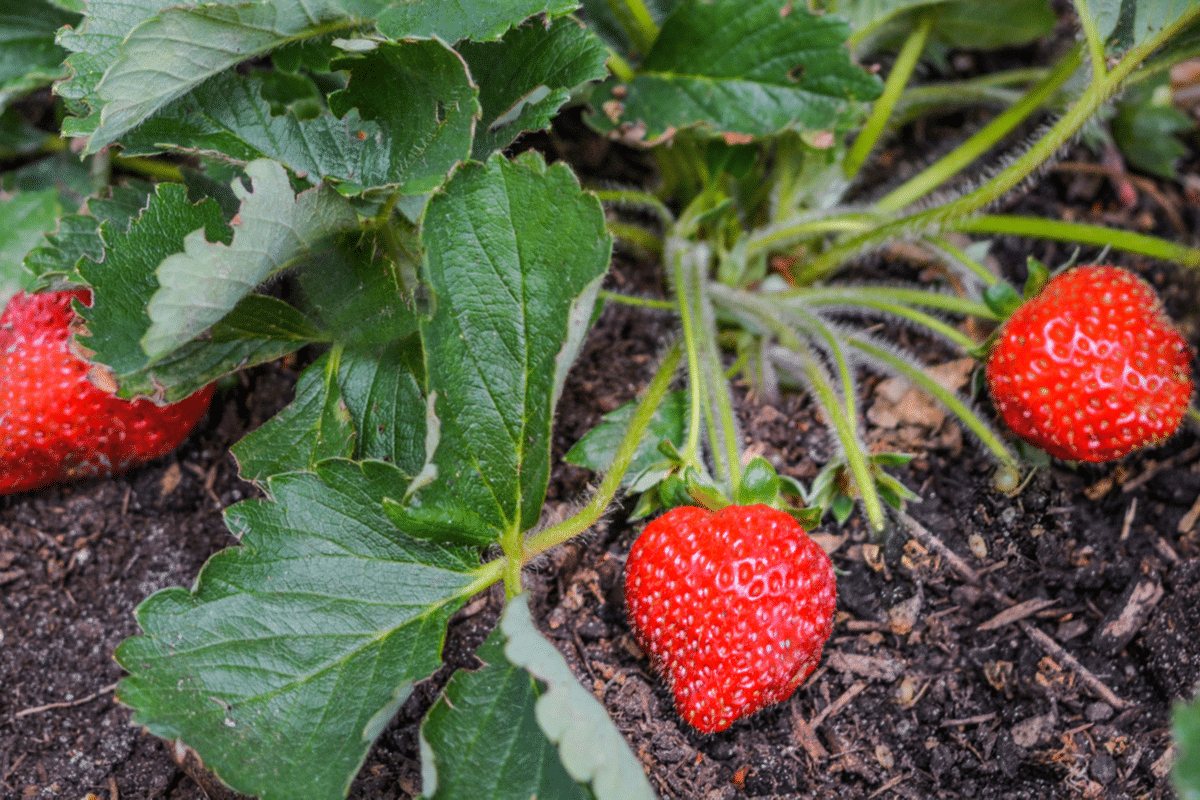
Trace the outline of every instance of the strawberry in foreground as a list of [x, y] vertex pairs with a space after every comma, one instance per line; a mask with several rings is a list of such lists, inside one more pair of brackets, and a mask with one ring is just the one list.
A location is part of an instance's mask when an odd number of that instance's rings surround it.
[[677, 507], [650, 523], [631, 549], [625, 573], [625, 596], [630, 624], [641, 648], [651, 656], [673, 690], [677, 710], [689, 724], [706, 734], [724, 730], [735, 721], [788, 698], [816, 666], [831, 629], [837, 584], [829, 558], [790, 515], [765, 505], [727, 507], [715, 513], [696, 507]]
[[1191, 350], [1166, 315], [1155, 292], [1144, 280], [1113, 266], [1090, 265], [1073, 268], [1052, 278], [1040, 293], [1021, 306], [1006, 320], [988, 357], [986, 372], [992, 397], [1005, 423], [1020, 437], [1061, 459], [1098, 462], [1116, 459], [1142, 447], [1163, 441], [1178, 429], [1192, 395]]
[[71, 350], [72, 325], [77, 323], [72, 298], [90, 305], [90, 289], [30, 295], [18, 294], [10, 300], [0, 320], [0, 495], [90, 476], [109, 475], [167, 453], [181, 443], [205, 412], [214, 389], [213, 384], [172, 405], [160, 406], [145, 398], [129, 402], [95, 385], [89, 375], [94, 367]]

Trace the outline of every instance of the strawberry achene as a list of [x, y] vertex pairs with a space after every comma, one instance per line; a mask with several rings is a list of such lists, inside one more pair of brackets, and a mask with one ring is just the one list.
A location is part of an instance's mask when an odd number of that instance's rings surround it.
[[648, 653], [673, 690], [677, 710], [690, 725], [705, 733], [724, 730], [736, 720], [787, 699], [815, 668], [830, 632], [836, 599], [836, 581], [829, 558], [790, 515], [765, 505], [729, 506], [715, 513], [698, 507], [677, 507], [650, 523], [632, 547], [626, 567], [625, 592], [629, 621], [640, 647]]
[[179, 402], [161, 406], [144, 397], [133, 402], [116, 397], [111, 378], [72, 350], [73, 326], [77, 324], [72, 299], [91, 305], [90, 289], [13, 296], [0, 318], [0, 494], [12, 493], [91, 476], [110, 475], [169, 452], [181, 443], [206, 411], [216, 385], [210, 385]]
[[991, 394], [1002, 419], [1017, 435], [1058, 458], [1097, 462], [1117, 459], [1139, 448], [1165, 440], [1179, 428], [1192, 394], [1191, 351], [1183, 337], [1172, 325], [1153, 289], [1145, 281], [1122, 269], [1102, 264], [1076, 267], [1053, 277], [1039, 293], [1017, 309], [1003, 324], [987, 360], [986, 373]]

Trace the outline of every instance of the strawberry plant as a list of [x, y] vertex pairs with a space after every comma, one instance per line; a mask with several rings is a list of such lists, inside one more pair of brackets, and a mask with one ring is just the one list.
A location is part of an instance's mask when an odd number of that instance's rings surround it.
[[[918, 65], [963, 44], [1000, 47], [1045, 35], [1054, 21], [1043, 2], [1007, 2], [988, 41], [972, 40], [978, 3], [928, 2], [784, 4], [775, 0], [585, 1], [549, 0], [449, 4], [354, 0], [176, 5], [156, 0], [17, 0], [10, 20], [22, 67], [0, 72], [0, 146], [3, 150], [0, 299], [23, 292], [89, 291], [74, 342], [125, 398], [176, 404], [235, 372], [309, 347], [294, 403], [234, 447], [241, 474], [264, 494], [224, 512], [239, 544], [212, 557], [191, 587], [163, 590], [137, 608], [138, 634], [116, 651], [128, 675], [116, 693], [149, 732], [185, 743], [230, 787], [264, 798], [342, 797], [375, 739], [420, 682], [438, 669], [448, 620], [475, 594], [502, 583], [507, 604], [498, 628], [478, 650], [482, 668], [455, 675], [421, 727], [424, 796], [650, 798], [648, 780], [605, 712], [535, 626], [521, 585], [524, 566], [596, 523], [620, 490], [637, 497], [637, 515], [686, 505], [655, 522], [637, 552], [689, 544], [672, 522], [696, 516], [718, 586], [741, 542], [764, 575], [748, 574], [745, 594], [775, 578], [812, 589], [777, 605], [729, 605], [796, 628], [763, 636], [788, 652], [759, 675], [753, 647], [735, 663], [752, 696], [717, 709], [694, 698], [732, 676], [714, 670], [697, 689], [689, 656], [672, 649], [682, 621], [641, 612], [640, 590], [671, 603], [682, 574], [653, 589], [631, 558], [633, 628], [675, 689], [685, 718], [707, 731], [788, 696], [812, 669], [831, 626], [833, 576], [794, 520], [811, 527], [827, 510], [844, 519], [858, 503], [873, 528], [913, 494], [888, 472], [908, 455], [870, 452], [862, 437], [860, 367], [900, 375], [947, 405], [1014, 479], [1021, 464], [981, 411], [931, 378], [917, 358], [861, 319], [898, 321], [972, 355], [983, 342], [954, 323], [964, 318], [995, 324], [1015, 290], [983, 263], [987, 240], [963, 246], [962, 234], [1040, 236], [1200, 266], [1200, 251], [1155, 237], [1086, 224], [986, 213], [993, 204], [1027, 181], [1127, 86], [1149, 81], [1197, 49], [1200, 9], [1172, 2], [1074, 2], [1081, 40], [1049, 67], [911, 87]], [[595, 494], [567, 520], [543, 524], [554, 406], [600, 302], [654, 304], [675, 315], [680, 329], [637, 404], [616, 410], [568, 456], [605, 474]], [[735, 419], [731, 374], [768, 398], [798, 386], [813, 397], [840, 450], [809, 487], [747, 453]], [[568, 166], [510, 146], [522, 132], [542, 129], [570, 101], [586, 102], [594, 129], [653, 153], [662, 187], [584, 189]], [[966, 103], [999, 107], [992, 121], [936, 162], [874, 199], [855, 196], [855, 182], [893, 126], [933, 109]], [[671, 299], [657, 302], [601, 290], [615, 236], [660, 257]], [[940, 266], [936, 286], [853, 281], [852, 262], [900, 239]], [[1042, 113], [1054, 119], [977, 186], [942, 192], [947, 183]], [[16, 101], [51, 90], [58, 119], [34, 125]], [[883, 82], [859, 64], [892, 47], [898, 53]], [[792, 573], [775, 557], [802, 549], [812, 568]]]

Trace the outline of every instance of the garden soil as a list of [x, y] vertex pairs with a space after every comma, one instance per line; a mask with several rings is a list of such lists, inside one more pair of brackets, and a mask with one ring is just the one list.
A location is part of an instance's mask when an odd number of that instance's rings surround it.
[[[628, 520], [629, 505], [617, 505], [596, 529], [551, 553], [526, 573], [536, 619], [586, 687], [607, 707], [662, 798], [693, 800], [748, 798], [1171, 798], [1170, 705], [1194, 691], [1200, 672], [1200, 439], [1193, 430], [1111, 466], [1043, 466], [1014, 494], [992, 488], [993, 465], [954, 422], [905, 386], [865, 374], [863, 399], [872, 447], [918, 453], [901, 476], [923, 498], [878, 539], [856, 513], [842, 528], [829, 523], [814, 531], [839, 571], [836, 624], [818, 669], [789, 700], [711, 736], [694, 732], [675, 714], [668, 691], [634, 643], [624, 617], [621, 581], [624, 560], [643, 523]], [[187, 751], [136, 728], [112, 691], [123, 673], [111, 657], [121, 640], [137, 633], [134, 606], [158, 588], [192, 584], [207, 557], [237, 542], [222, 523], [221, 510], [259, 492], [240, 480], [228, 447], [288, 402], [302, 359], [252, 369], [217, 398], [206, 420], [179, 451], [122, 476], [0, 499], [0, 799], [199, 800], [232, 798]], [[610, 305], [601, 316], [562, 395], [554, 444], [556, 458], [608, 412], [631, 400], [648, 379], [675, 324], [662, 311]], [[441, 671], [420, 685], [376, 744], [349, 794], [356, 800], [411, 798], [421, 790], [417, 726], [454, 669], [478, 666], [473, 653], [498, 620], [501, 594], [493, 590], [469, 602], [451, 622]], [[1197, 206], [1178, 183], [1155, 183], [1130, 206], [1080, 149], [1010, 210], [1114, 223], [1173, 236], [1199, 229]], [[799, 480], [808, 481], [833, 454], [833, 443], [802, 395], [770, 400], [739, 387], [739, 409], [747, 446]], [[565, 125], [537, 144], [571, 160], [586, 182], [646, 180], [646, 161]], [[1160, 264], [1118, 261], [1154, 281], [1192, 345], [1200, 344], [1196, 280]], [[655, 266], [636, 254], [619, 253], [608, 286], [629, 295], [664, 296]], [[552, 478], [546, 514], [561, 519], [586, 498], [595, 475], [560, 463]], [[1070, 254], [1061, 246], [1001, 241], [995, 251], [998, 267], [1017, 280], [1030, 253], [1053, 264]], [[874, 256], [861, 265], [863, 276], [925, 278], [930, 267], [907, 262], [902, 248]], [[964, 364], [929, 342], [905, 341], [957, 382], [968, 378]], [[919, 149], [958, 131], [910, 130], [908, 145]]]

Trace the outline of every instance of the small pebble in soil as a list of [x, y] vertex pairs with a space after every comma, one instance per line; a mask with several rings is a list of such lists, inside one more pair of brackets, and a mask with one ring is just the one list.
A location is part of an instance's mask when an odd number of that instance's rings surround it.
[[1108, 703], [1098, 701], [1089, 704], [1085, 710], [1085, 717], [1090, 722], [1100, 722], [1112, 718], [1114, 711]]
[[1103, 785], [1107, 785], [1116, 777], [1117, 769], [1114, 759], [1106, 752], [1100, 752], [1091, 758], [1090, 767], [1090, 774], [1096, 781]]

